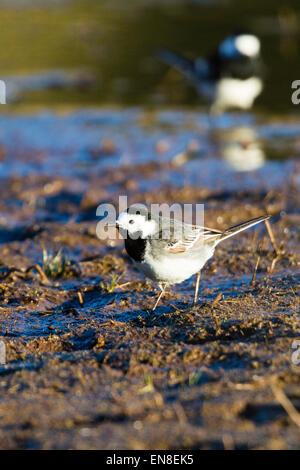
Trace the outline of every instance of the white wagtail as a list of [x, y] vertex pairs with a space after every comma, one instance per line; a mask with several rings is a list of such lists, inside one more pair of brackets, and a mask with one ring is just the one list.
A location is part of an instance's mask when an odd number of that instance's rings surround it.
[[215, 248], [220, 242], [269, 218], [269, 215], [255, 218], [229, 228], [222, 232], [217, 230], [207, 228], [184, 223], [179, 220], [153, 215], [146, 208], [141, 210], [141, 205], [133, 205], [128, 210], [121, 213], [116, 221], [116, 225], [121, 235], [125, 240], [126, 251], [137, 267], [146, 277], [157, 283], [161, 290], [153, 308], [155, 310], [167, 286], [180, 283], [196, 274], [196, 281], [193, 306], [196, 304], [198, 295], [200, 272], [207, 261], [213, 256]]
[[159, 58], [167, 64], [180, 70], [196, 88], [199, 94], [203, 96], [211, 105], [210, 109], [212, 114], [220, 113], [230, 108], [236, 108], [244, 110], [250, 109], [263, 88], [263, 82], [261, 77], [262, 67], [262, 63], [260, 53], [261, 46], [259, 38], [253, 34], [243, 33], [229, 36], [221, 43], [215, 52], [206, 58], [198, 58], [194, 60], [190, 60], [176, 53], [169, 50], [161, 49], [158, 54]]

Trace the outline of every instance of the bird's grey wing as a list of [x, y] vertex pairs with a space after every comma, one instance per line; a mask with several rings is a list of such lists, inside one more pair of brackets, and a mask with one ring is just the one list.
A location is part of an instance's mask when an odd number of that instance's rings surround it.
[[175, 219], [159, 217], [159, 229], [155, 234], [151, 236], [151, 244], [152, 252], [156, 252], [156, 250], [163, 251], [170, 253], [178, 253], [184, 251], [193, 245], [203, 231], [203, 228], [198, 227], [182, 223], [181, 221]]
[[180, 223], [179, 225], [175, 224], [174, 234], [166, 248], [169, 253], [183, 253], [198, 248], [206, 243], [214, 242], [216, 240], [221, 237], [222, 232], [204, 227]]
[[151, 236], [151, 241], [152, 249], [156, 250], [156, 246], [168, 253], [172, 254], [183, 253], [193, 249], [199, 248], [201, 246], [206, 243], [213, 242], [219, 238], [220, 238], [223, 232], [205, 227], [184, 223], [179, 220], [166, 217], [159, 217], [157, 220], [159, 229], [154, 236]]
[[234, 226], [229, 228], [222, 232], [217, 230], [211, 229], [205, 227], [193, 226], [189, 226], [193, 228], [193, 229], [188, 235], [180, 238], [177, 242], [173, 243], [167, 247], [168, 253], [181, 253], [198, 249], [205, 244], [211, 244], [216, 246], [216, 244], [249, 228], [270, 218], [269, 214], [246, 221]]

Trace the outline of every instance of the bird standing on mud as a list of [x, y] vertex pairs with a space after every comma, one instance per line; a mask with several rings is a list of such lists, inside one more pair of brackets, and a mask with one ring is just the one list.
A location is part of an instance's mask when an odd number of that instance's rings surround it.
[[196, 274], [196, 281], [193, 306], [197, 301], [201, 269], [213, 255], [216, 247], [220, 242], [269, 218], [267, 215], [252, 219], [227, 229], [223, 232], [216, 230], [184, 223], [178, 220], [151, 214], [146, 208], [142, 209], [140, 204], [131, 206], [128, 210], [121, 213], [116, 221], [116, 225], [121, 235], [125, 240], [125, 249], [139, 270], [147, 277], [158, 284], [161, 290], [153, 308], [155, 310], [167, 286], [180, 283]]
[[210, 110], [212, 114], [216, 114], [221, 113], [231, 108], [236, 108], [244, 110], [250, 109], [263, 88], [263, 84], [261, 76], [262, 66], [260, 54], [261, 45], [258, 37], [252, 34], [244, 33], [229, 36], [222, 42], [214, 53], [206, 58], [198, 58], [194, 60], [190, 60], [174, 52], [164, 49], [160, 50], [158, 54], [159, 58], [165, 63], [181, 71], [195, 87], [200, 95], [202, 95], [210, 104]]

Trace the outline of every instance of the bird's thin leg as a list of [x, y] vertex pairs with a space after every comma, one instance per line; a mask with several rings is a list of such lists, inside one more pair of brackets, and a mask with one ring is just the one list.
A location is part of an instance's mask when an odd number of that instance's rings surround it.
[[198, 294], [199, 288], [199, 284], [201, 272], [200, 270], [196, 275], [196, 279], [195, 288], [193, 306], [192, 304], [193, 308], [197, 303]]
[[158, 297], [152, 310], [155, 311], [156, 308], [163, 294], [165, 293], [166, 285], [165, 283], [161, 283], [163, 284], [159, 284], [159, 286], [161, 290], [161, 291]]

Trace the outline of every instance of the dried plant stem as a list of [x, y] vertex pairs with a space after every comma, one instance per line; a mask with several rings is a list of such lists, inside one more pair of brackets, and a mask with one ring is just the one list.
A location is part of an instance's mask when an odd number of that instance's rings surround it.
[[38, 264], [35, 264], [34, 267], [38, 272], [42, 279], [44, 283], [49, 284], [50, 284], [50, 282], [48, 278], [44, 272]]
[[212, 304], [212, 306], [215, 306], [221, 299], [223, 295], [223, 294], [224, 293], [220, 292], [213, 301]]
[[300, 428], [300, 414], [281, 388], [274, 384], [270, 384], [274, 395], [277, 401], [280, 403], [287, 413], [292, 421]]
[[260, 260], [260, 256], [258, 256], [256, 264], [254, 270], [251, 282], [251, 285], [255, 285], [256, 277], [257, 270], [259, 265]]
[[124, 287], [129, 285], [137, 281], [129, 281], [127, 282], [122, 284], [118, 284], [114, 287], [117, 288], [122, 288], [120, 289], [124, 288]]
[[83, 305], [83, 299], [82, 294], [79, 290], [77, 293], [80, 305]]
[[269, 268], [269, 272], [270, 274], [273, 273], [276, 263], [279, 258], [279, 256], [276, 256], [272, 261], [271, 267]]
[[265, 220], [265, 222], [270, 239], [274, 250], [277, 256], [279, 255], [279, 250], [277, 246], [273, 232], [271, 226], [269, 222], [269, 220]]

